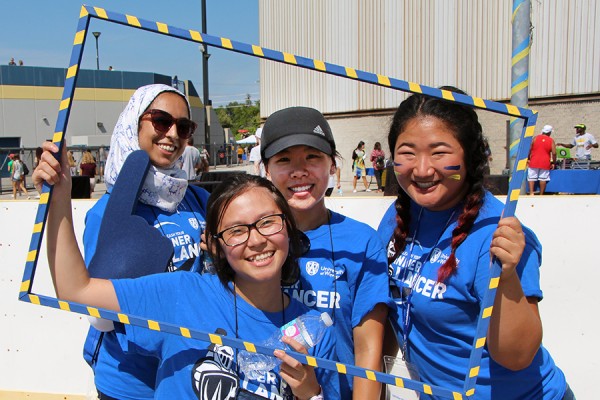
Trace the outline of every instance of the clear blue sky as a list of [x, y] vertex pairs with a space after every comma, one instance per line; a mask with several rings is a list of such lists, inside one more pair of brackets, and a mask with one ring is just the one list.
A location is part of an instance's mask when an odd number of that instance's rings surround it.
[[[0, 2], [0, 64], [7, 64], [11, 57], [23, 61], [26, 66], [68, 67], [74, 37], [83, 0], [12, 0]], [[116, 70], [154, 72], [191, 80], [202, 97], [201, 53], [197, 44], [127, 27], [97, 19], [91, 19], [82, 62], [82, 69], [96, 69], [96, 43], [91, 31], [100, 31], [99, 43], [100, 69], [106, 70], [110, 64]], [[231, 101], [242, 101], [248, 93], [255, 100], [259, 99], [259, 70], [257, 58], [209, 47], [209, 81], [210, 97], [214, 106], [223, 105]], [[85, 4], [149, 20], [161, 22], [181, 28], [201, 31], [201, 0], [88, 0]], [[258, 23], [258, 0], [207, 0], [207, 33], [253, 44], [259, 44]]]

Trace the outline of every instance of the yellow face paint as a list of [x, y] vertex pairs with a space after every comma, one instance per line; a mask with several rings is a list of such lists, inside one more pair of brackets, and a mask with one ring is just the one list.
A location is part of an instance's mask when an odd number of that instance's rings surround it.
[[459, 181], [461, 180], [461, 176], [458, 174], [455, 174], [451, 175], [447, 178], [453, 179]]

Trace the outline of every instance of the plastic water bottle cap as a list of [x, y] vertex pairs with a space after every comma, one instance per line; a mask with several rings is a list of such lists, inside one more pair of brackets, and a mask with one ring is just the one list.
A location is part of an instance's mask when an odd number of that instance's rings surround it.
[[332, 326], [333, 324], [333, 322], [331, 318], [328, 313], [324, 312], [321, 314], [321, 318], [326, 326]]

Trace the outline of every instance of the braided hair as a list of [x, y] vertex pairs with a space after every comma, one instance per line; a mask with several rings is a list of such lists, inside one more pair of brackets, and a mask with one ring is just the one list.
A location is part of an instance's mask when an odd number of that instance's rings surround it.
[[[484, 181], [484, 174], [487, 162], [487, 158], [485, 154], [485, 144], [481, 126], [476, 113], [473, 108], [444, 100], [417, 94], [413, 94], [401, 103], [394, 115], [388, 134], [388, 144], [392, 155], [395, 154], [395, 146], [398, 138], [410, 121], [415, 118], [420, 117], [432, 116], [444, 122], [453, 130], [455, 137], [462, 147], [465, 156], [466, 178], [465, 183], [468, 189], [463, 200], [463, 208], [458, 217], [457, 226], [452, 230], [451, 251], [450, 256], [438, 271], [438, 282], [443, 282], [451, 276], [457, 269], [455, 253], [457, 248], [465, 241], [478, 215], [485, 196]], [[410, 223], [410, 198], [400, 187], [395, 205], [396, 211], [396, 226], [392, 235], [394, 252], [387, 258], [390, 264], [400, 255], [406, 246]], [[446, 86], [439, 89], [466, 94], [457, 88]]]

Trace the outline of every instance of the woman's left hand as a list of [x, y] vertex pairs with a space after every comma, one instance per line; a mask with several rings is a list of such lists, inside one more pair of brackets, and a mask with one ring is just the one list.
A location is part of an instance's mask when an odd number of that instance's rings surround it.
[[[275, 350], [273, 355], [283, 362], [280, 364], [280, 375], [290, 386], [294, 395], [301, 400], [308, 399], [320, 393], [321, 388], [315, 376], [314, 368], [301, 363], [281, 350]], [[304, 354], [308, 354], [306, 349], [298, 342], [288, 337], [284, 336], [281, 340], [295, 351]]]
[[491, 254], [498, 258], [502, 264], [501, 281], [511, 276], [516, 272], [516, 268], [522, 256], [525, 246], [525, 236], [523, 232], [522, 226], [517, 218], [513, 217], [508, 217], [500, 220], [497, 228], [493, 236], [490, 250]]

